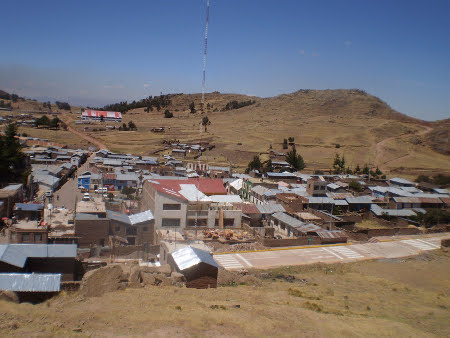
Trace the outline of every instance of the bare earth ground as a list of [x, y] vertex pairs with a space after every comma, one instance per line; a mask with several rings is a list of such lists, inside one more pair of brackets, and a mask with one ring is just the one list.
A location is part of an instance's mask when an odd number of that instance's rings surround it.
[[[228, 272], [221, 276], [222, 283], [230, 285], [208, 290], [201, 290], [172, 287], [150, 287], [111, 292], [97, 298], [85, 298], [78, 293], [63, 294], [42, 304], [37, 305], [0, 302], [0, 329], [3, 335], [73, 335], [77, 334], [101, 336], [111, 335], [192, 336], [304, 336], [312, 337], [333, 336], [349, 337], [354, 336], [400, 336], [419, 337], [448, 336], [450, 332], [450, 253], [439, 250], [411, 258], [396, 260], [372, 261], [345, 264], [300, 266], [261, 271], [250, 271], [248, 275], [239, 277]], [[297, 278], [289, 283], [289, 274]]]

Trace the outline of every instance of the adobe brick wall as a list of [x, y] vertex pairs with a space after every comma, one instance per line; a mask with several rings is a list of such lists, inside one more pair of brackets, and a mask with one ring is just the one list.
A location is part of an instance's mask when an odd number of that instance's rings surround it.
[[105, 245], [109, 245], [110, 223], [109, 219], [99, 219], [97, 220], [75, 220], [75, 236], [79, 238], [78, 242], [79, 248], [85, 248], [96, 245], [99, 245], [102, 240]]
[[308, 241], [308, 237], [296, 238], [290, 239], [275, 239], [263, 238], [258, 236], [258, 241], [263, 245], [267, 247], [276, 247], [293, 246], [310, 245], [314, 245], [321, 244], [321, 239], [318, 237], [309, 237], [312, 241]]

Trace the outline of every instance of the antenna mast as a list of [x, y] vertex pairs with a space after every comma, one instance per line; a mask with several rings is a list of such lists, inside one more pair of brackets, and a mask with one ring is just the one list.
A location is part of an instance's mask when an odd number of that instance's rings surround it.
[[202, 113], [204, 111], [205, 91], [206, 71], [207, 50], [208, 31], [209, 17], [210, 0], [207, 0], [207, 8], [206, 19], [205, 36], [204, 43], [203, 64], [203, 70], [202, 87], [201, 108]]

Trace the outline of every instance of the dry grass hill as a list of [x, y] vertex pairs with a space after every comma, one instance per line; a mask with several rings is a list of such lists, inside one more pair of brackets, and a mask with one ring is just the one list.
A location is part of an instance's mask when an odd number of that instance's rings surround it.
[[450, 257], [448, 252], [437, 250], [415, 257], [328, 265], [320, 264], [255, 271], [250, 270], [246, 276], [226, 272], [220, 277], [223, 284], [216, 289], [197, 290], [167, 286], [146, 286], [101, 294], [97, 297], [88, 297], [80, 293], [64, 293], [44, 303], [37, 305], [8, 303], [0, 299], [0, 329], [3, 335], [28, 336], [70, 336], [78, 334], [89, 336], [145, 336], [163, 337], [210, 336], [245, 337], [267, 336], [312, 337], [445, 337], [450, 333], [450, 297]]
[[[387, 174], [413, 177], [419, 174], [450, 173], [449, 159], [449, 121], [428, 122], [410, 117], [393, 110], [382, 100], [360, 90], [301, 90], [267, 99], [234, 94], [208, 93], [205, 100], [209, 107], [204, 113], [189, 114], [189, 104], [193, 101], [199, 108], [201, 99], [201, 94], [171, 94], [171, 103], [168, 109], [174, 114], [174, 118], [164, 118], [164, 110], [147, 112], [142, 108], [131, 110], [124, 114], [124, 122], [134, 121], [137, 125], [138, 131], [110, 131], [90, 132], [86, 133], [99, 140], [111, 150], [148, 155], [163, 147], [162, 141], [176, 139], [182, 142], [198, 142], [200, 138], [216, 145], [215, 149], [206, 153], [203, 159], [216, 164], [227, 164], [231, 161], [235, 167], [244, 168], [255, 154], [266, 154], [271, 147], [281, 153], [283, 138], [294, 137], [297, 149], [305, 158], [307, 170], [330, 169], [335, 154], [345, 155], [348, 165], [353, 167], [367, 163], [373, 167], [379, 166]], [[253, 100], [255, 104], [234, 110], [222, 111], [227, 103], [234, 100], [239, 102]], [[75, 129], [82, 131], [83, 127], [75, 124], [76, 114], [63, 113], [63, 118]], [[206, 114], [211, 123], [200, 137], [200, 121]], [[166, 127], [166, 133], [152, 133], [151, 128]]]

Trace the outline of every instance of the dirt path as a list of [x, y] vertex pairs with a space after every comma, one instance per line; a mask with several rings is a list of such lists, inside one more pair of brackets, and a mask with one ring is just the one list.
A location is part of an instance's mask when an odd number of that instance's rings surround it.
[[94, 138], [86, 135], [76, 130], [69, 126], [69, 122], [73, 122], [73, 120], [69, 117], [67, 117], [67, 120], [63, 122], [65, 122], [67, 126], [67, 130], [80, 137], [95, 145], [99, 147], [99, 149], [107, 149], [106, 145]]
[[386, 168], [382, 167], [388, 163], [401, 158], [405, 158], [410, 156], [413, 155], [408, 153], [408, 154], [400, 157], [382, 162], [381, 160], [383, 159], [385, 154], [385, 150], [384, 148], [386, 144], [393, 140], [407, 137], [416, 135], [417, 136], [424, 135], [432, 131], [434, 129], [432, 128], [427, 126], [423, 126], [425, 129], [413, 134], [404, 134], [387, 138], [381, 141], [376, 144], [376, 154], [375, 163], [382, 171]]

